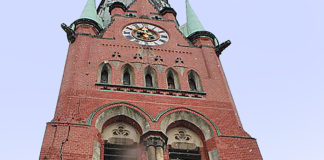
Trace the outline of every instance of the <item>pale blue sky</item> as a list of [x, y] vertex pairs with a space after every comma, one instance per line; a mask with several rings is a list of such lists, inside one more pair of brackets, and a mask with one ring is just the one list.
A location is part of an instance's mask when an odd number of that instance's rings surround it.
[[[265, 160], [323, 160], [324, 140], [323, 136], [324, 130], [324, 76], [323, 72], [324, 50], [324, 1], [320, 0], [219, 0], [191, 0], [191, 4], [206, 29], [214, 33], [220, 41], [231, 40], [233, 44], [220, 57], [245, 130], [258, 140], [259, 146]], [[0, 62], [1, 71], [0, 88], [0, 122], [0, 147], [1, 159], [12, 160], [33, 160], [38, 159], [46, 123], [53, 117], [68, 47], [66, 36], [60, 27], [61, 22], [69, 24], [79, 17], [84, 6], [86, 0], [59, 0], [53, 1], [34, 0], [30, 1], [5, 1], [1, 3], [0, 12], [2, 16], [0, 28], [2, 32]], [[184, 0], [168, 0], [178, 13], [178, 19], [181, 24], [185, 23]]]

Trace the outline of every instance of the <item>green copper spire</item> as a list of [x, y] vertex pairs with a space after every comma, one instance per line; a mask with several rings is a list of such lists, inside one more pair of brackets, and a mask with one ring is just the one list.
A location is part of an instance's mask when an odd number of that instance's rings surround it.
[[98, 24], [102, 29], [103, 27], [103, 23], [101, 19], [97, 14], [96, 9], [96, 1], [94, 0], [88, 0], [86, 5], [82, 13], [80, 18], [83, 19], [83, 18], [92, 20], [98, 23]]
[[192, 8], [189, 2], [189, 0], [186, 0], [186, 9], [187, 23], [180, 27], [180, 29], [186, 37], [187, 37], [193, 33], [197, 32], [198, 31], [205, 31], [205, 30], [199, 19]]

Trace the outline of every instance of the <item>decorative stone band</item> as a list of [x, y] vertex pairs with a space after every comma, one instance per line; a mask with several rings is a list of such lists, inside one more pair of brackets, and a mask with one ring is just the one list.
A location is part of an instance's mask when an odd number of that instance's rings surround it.
[[176, 17], [177, 16], [177, 12], [172, 8], [168, 7], [164, 7], [166, 8], [163, 8], [160, 12], [161, 15], [165, 15], [167, 13], [171, 13]]
[[92, 26], [95, 27], [95, 28], [99, 34], [102, 30], [103, 30], [97, 22], [93, 20], [85, 18], [81, 18], [83, 19], [79, 19], [73, 22], [71, 26], [73, 25], [77, 27], [78, 25], [87, 24]]
[[123, 85], [116, 85], [101, 83], [96, 83], [96, 87], [97, 86], [99, 90], [108, 91], [126, 92], [133, 93], [152, 94], [159, 95], [170, 96], [174, 96], [186, 98], [202, 98], [206, 96], [206, 93], [203, 92], [187, 91], [178, 90], [170, 89], [151, 88], [147, 87], [129, 86]]
[[213, 33], [206, 31], [199, 31], [195, 32], [187, 37], [189, 38], [188, 39], [192, 42], [193, 42], [199, 38], [203, 37], [207, 37], [213, 40], [216, 40], [217, 44], [218, 42], [218, 41], [216, 37]]
[[121, 8], [125, 13], [128, 9], [127, 8], [123, 3], [119, 2], [114, 2], [114, 3], [110, 5], [109, 10], [110, 14], [112, 10], [116, 8]]

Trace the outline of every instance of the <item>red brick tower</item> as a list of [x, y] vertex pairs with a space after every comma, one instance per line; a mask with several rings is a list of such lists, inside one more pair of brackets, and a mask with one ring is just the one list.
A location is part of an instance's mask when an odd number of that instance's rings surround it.
[[215, 36], [204, 29], [187, 1], [187, 24], [179, 26], [176, 19], [176, 13], [170, 6], [167, 0], [103, 0], [96, 11], [95, 0], [88, 0], [81, 17], [69, 26], [62, 24], [62, 28], [66, 31], [70, 45], [54, 119], [47, 124], [40, 156], [40, 160], [169, 160], [258, 160], [262, 159], [256, 140], [243, 130], [219, 59], [222, 51], [230, 45], [229, 41], [219, 44]]

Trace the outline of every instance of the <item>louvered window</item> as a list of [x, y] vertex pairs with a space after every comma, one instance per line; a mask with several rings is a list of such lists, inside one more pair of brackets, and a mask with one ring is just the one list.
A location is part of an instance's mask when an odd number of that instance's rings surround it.
[[127, 69], [124, 73], [123, 78], [123, 85], [131, 85], [131, 81], [130, 74], [128, 70]]
[[170, 160], [201, 160], [201, 156], [199, 150], [199, 148], [197, 148], [194, 150], [186, 150], [178, 149], [174, 149], [170, 147], [169, 152], [169, 156]]
[[107, 64], [105, 64], [102, 69], [101, 74], [100, 82], [103, 83], [108, 83], [108, 77], [109, 75], [108, 68]]
[[123, 145], [111, 144], [107, 143], [105, 144], [104, 153], [104, 160], [137, 160], [137, 146], [136, 144], [132, 145]]
[[146, 87], [153, 87], [153, 83], [152, 76], [149, 74], [148, 73], [145, 77], [146, 85]]
[[173, 75], [171, 74], [169, 74], [167, 80], [168, 85], [168, 89], [175, 89], [175, 85]]

